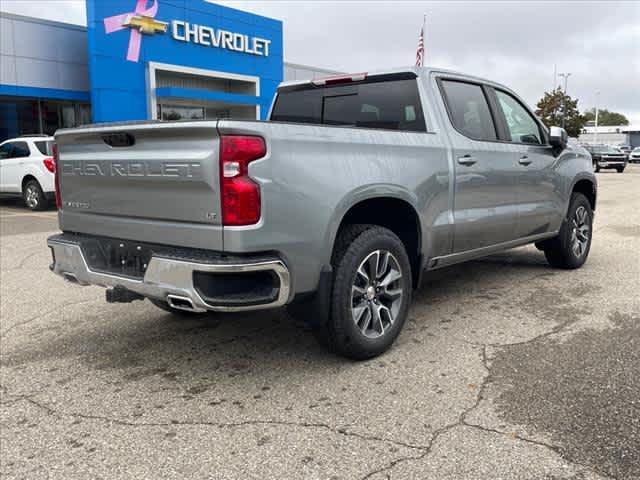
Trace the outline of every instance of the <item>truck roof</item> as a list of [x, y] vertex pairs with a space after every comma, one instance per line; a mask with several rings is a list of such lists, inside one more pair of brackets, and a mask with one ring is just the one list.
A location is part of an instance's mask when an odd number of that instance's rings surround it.
[[409, 67], [403, 67], [369, 72], [345, 73], [327, 77], [319, 77], [314, 79], [285, 81], [280, 84], [278, 88], [283, 88], [314, 83], [325, 79], [349, 77], [351, 76], [355, 77], [365, 75], [368, 77], [404, 73], [413, 73], [417, 76], [427, 76], [433, 72], [453, 75], [475, 80], [485, 83], [496, 84], [496, 82], [483, 78], [452, 70], [430, 66], [420, 67], [413, 66]]

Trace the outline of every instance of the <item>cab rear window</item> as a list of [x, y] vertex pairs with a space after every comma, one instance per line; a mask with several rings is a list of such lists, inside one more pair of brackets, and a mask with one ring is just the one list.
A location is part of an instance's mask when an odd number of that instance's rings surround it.
[[279, 90], [271, 117], [271, 121], [279, 121], [293, 123], [318, 124], [419, 132], [427, 131], [415, 77], [394, 80], [361, 82], [318, 87], [306, 84], [303, 88]]

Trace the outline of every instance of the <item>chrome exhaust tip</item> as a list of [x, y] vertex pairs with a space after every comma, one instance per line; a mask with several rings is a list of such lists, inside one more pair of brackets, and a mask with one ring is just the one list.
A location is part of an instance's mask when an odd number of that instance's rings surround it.
[[70, 283], [79, 284], [79, 282], [76, 275], [72, 273], [67, 272], [63, 272], [62, 275], [64, 279], [65, 280]]
[[167, 302], [170, 307], [175, 309], [193, 312], [203, 311], [195, 307], [192, 300], [188, 297], [181, 296], [169, 294], [167, 297]]

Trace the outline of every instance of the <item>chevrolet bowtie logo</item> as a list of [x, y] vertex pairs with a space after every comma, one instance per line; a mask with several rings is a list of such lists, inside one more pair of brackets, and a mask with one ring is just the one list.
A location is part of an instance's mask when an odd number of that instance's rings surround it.
[[126, 60], [134, 62], [139, 62], [142, 37], [142, 33], [147, 34], [163, 33], [167, 31], [167, 23], [154, 20], [158, 10], [158, 0], [152, 0], [152, 5], [147, 8], [148, 0], [136, 0], [136, 4], [133, 11], [123, 13], [108, 17], [103, 20], [106, 35], [129, 28], [130, 32], [130, 37]]
[[165, 22], [158, 21], [151, 17], [143, 15], [128, 15], [123, 23], [124, 26], [137, 29], [140, 32], [145, 34], [166, 33], [168, 24]]

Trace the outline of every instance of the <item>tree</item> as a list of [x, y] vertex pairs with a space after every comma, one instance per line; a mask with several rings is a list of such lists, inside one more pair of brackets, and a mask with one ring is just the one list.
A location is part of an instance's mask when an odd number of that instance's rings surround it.
[[[611, 112], [605, 109], [599, 109], [598, 114], [598, 126], [610, 126], [629, 125], [629, 121], [623, 114], [615, 112]], [[587, 121], [595, 121], [595, 108], [593, 108], [584, 112], [584, 116]]]
[[578, 101], [565, 94], [560, 87], [551, 92], [545, 92], [544, 96], [537, 104], [537, 108], [536, 113], [547, 127], [563, 125], [563, 110], [564, 112], [564, 127], [570, 137], [578, 137], [587, 121], [583, 115], [581, 115], [577, 107]]

